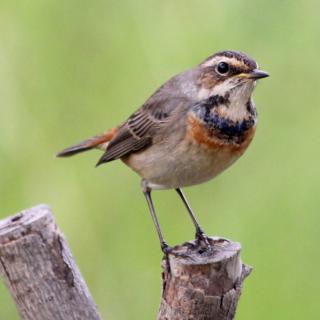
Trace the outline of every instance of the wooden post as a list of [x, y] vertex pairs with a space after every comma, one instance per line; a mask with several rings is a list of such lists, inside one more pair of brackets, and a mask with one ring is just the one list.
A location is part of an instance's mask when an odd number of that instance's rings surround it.
[[[22, 320], [100, 320], [97, 309], [63, 236], [56, 225], [50, 209], [44, 204], [31, 209], [26, 210], [15, 216], [0, 221], [0, 273], [12, 295]], [[242, 281], [250, 273], [251, 268], [241, 263], [240, 255], [240, 244], [219, 238], [210, 238], [211, 250], [204, 250], [194, 242], [189, 242], [175, 247], [171, 253], [163, 259], [163, 287], [158, 320], [233, 320], [241, 291]]]
[[241, 263], [240, 255], [240, 244], [232, 242], [228, 240], [219, 238], [210, 238], [211, 251], [205, 251], [193, 241], [180, 246], [176, 246], [173, 251], [163, 261], [163, 288], [160, 308], [157, 320], [233, 320], [237, 305], [241, 292], [242, 283], [245, 277], [249, 275], [251, 268]]
[[55, 224], [51, 211], [47, 206], [42, 205], [26, 210], [15, 216], [0, 221], [0, 273], [14, 300], [22, 320], [96, 320], [100, 319], [97, 309], [77, 266], [74, 261], [65, 239]]

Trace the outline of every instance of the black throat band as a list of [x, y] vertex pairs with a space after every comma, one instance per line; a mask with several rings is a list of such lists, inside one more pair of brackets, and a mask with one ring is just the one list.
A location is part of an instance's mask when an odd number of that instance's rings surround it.
[[[204, 123], [208, 129], [211, 135], [213, 135], [224, 141], [238, 144], [242, 143], [246, 135], [246, 132], [255, 125], [256, 121], [256, 113], [251, 110], [248, 117], [244, 119], [239, 121], [235, 121], [219, 115], [217, 111], [214, 111], [221, 105], [227, 106], [230, 104], [229, 95], [224, 96], [217, 95], [210, 97], [196, 106], [195, 111], [198, 116]], [[245, 106], [253, 106], [250, 99]]]

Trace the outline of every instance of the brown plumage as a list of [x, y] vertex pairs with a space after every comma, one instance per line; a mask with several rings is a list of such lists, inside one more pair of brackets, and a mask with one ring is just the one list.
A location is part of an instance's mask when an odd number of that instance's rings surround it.
[[112, 140], [115, 135], [117, 131], [117, 128], [112, 128], [114, 129], [109, 130], [102, 134], [92, 137], [81, 142], [71, 146], [63, 150], [57, 154], [57, 157], [67, 157], [86, 151], [93, 149], [93, 148], [104, 149], [104, 145], [107, 145], [108, 142]]
[[256, 62], [243, 53], [235, 51], [223, 51], [211, 56], [198, 65], [173, 77], [164, 84], [134, 113], [122, 124], [115, 128], [63, 150], [58, 156], [68, 156], [95, 148], [105, 150], [97, 165], [105, 163], [119, 158], [140, 175], [143, 179], [142, 186], [161, 241], [161, 246], [165, 250], [167, 246], [162, 236], [155, 214], [150, 195], [151, 190], [173, 188], [177, 190], [194, 222], [197, 232], [197, 237], [205, 241], [203, 233], [184, 197], [180, 188], [204, 182], [214, 177], [227, 168], [241, 156], [248, 146], [253, 138], [256, 126], [257, 113], [251, 97], [257, 79], [267, 77], [268, 74], [258, 69]]

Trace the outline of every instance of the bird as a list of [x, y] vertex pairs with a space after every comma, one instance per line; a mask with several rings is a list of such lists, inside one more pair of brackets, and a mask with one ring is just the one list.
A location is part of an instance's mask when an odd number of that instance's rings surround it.
[[229, 167], [244, 153], [250, 144], [255, 134], [257, 122], [257, 112], [252, 96], [257, 80], [268, 77], [268, 73], [260, 69], [255, 60], [243, 52], [231, 50], [225, 50], [213, 54], [197, 65], [172, 77], [150, 96], [144, 104], [125, 121], [119, 125], [100, 134], [65, 149], [58, 153], [57, 157], [68, 157], [86, 151], [99, 148], [103, 153], [96, 166], [120, 159], [141, 177], [141, 187], [149, 208], [150, 213], [158, 235], [162, 251], [167, 254], [172, 249], [164, 239], [156, 213], [151, 194], [155, 190], [173, 189], [177, 192], [193, 222], [195, 229], [195, 235], [197, 242], [209, 246], [208, 237], [199, 223], [181, 188], [200, 184], [212, 179]]

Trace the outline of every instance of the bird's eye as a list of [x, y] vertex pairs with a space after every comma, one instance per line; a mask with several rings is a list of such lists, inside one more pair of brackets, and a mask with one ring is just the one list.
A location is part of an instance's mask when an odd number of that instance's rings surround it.
[[222, 74], [226, 74], [229, 70], [229, 65], [225, 62], [220, 62], [217, 66], [216, 70], [217, 70], [218, 73]]

